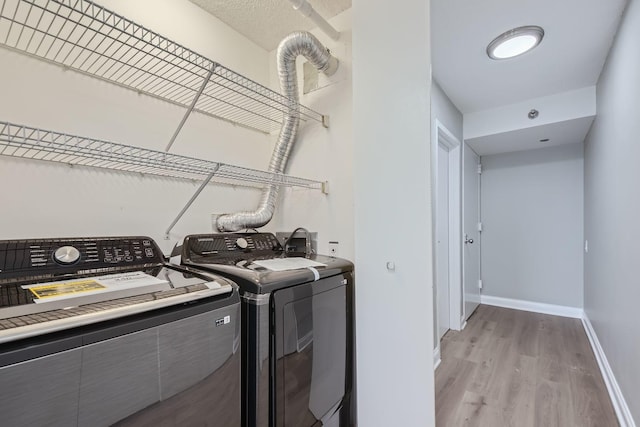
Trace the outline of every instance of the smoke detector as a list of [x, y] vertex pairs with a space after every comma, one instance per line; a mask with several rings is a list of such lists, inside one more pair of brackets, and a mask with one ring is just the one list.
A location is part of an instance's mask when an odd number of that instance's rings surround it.
[[491, 59], [498, 60], [512, 58], [523, 54], [531, 50], [540, 44], [544, 36], [544, 30], [538, 26], [522, 26], [505, 32], [496, 37], [487, 47], [487, 54]]

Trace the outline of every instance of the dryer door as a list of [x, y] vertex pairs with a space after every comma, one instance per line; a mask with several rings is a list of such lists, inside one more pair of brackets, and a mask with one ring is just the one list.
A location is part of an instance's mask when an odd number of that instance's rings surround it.
[[275, 425], [279, 427], [347, 426], [352, 368], [351, 299], [348, 294], [351, 290], [351, 279], [341, 275], [275, 292], [273, 296], [275, 327], [274, 331], [276, 359], [274, 376], [275, 382]]

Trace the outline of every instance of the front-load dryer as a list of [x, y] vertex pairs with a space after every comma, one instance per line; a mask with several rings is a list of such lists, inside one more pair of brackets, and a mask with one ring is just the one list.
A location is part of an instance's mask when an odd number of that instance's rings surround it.
[[243, 392], [243, 426], [248, 427], [308, 427], [315, 426], [342, 427], [353, 425], [352, 395], [353, 385], [353, 264], [346, 260], [327, 256], [287, 257], [275, 236], [270, 233], [231, 233], [227, 234], [192, 235], [185, 238], [180, 252], [183, 265], [222, 275], [234, 281], [239, 286], [242, 304]]

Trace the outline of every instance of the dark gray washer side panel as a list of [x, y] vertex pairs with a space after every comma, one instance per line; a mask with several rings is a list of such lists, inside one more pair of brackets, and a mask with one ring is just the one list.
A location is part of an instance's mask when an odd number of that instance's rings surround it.
[[[177, 321], [160, 327], [159, 343], [160, 353], [160, 378], [162, 401], [188, 388], [201, 381], [218, 369], [238, 350], [236, 335], [238, 331], [236, 326], [240, 319], [240, 304], [232, 306]], [[222, 319], [226, 316], [230, 316], [230, 323], [216, 326], [216, 320]]]
[[78, 425], [90, 427], [108, 426], [160, 400], [160, 392], [158, 378], [158, 328], [153, 328], [84, 347], [82, 361], [82, 379], [79, 396], [80, 405]]
[[0, 368], [0, 424], [4, 426], [38, 426], [67, 427], [76, 425], [78, 406], [77, 396], [80, 379], [81, 349], [75, 349], [25, 362]]

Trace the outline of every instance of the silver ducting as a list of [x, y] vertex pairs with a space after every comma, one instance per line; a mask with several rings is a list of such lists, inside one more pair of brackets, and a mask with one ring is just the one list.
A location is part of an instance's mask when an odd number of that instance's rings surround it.
[[[284, 173], [291, 150], [295, 141], [300, 121], [298, 88], [296, 70], [296, 58], [301, 54], [319, 70], [328, 76], [333, 75], [338, 67], [338, 62], [320, 42], [317, 38], [307, 32], [294, 32], [285, 37], [279, 45], [277, 51], [277, 62], [281, 91], [288, 100], [287, 111], [284, 118], [278, 139], [270, 161], [268, 171], [274, 173]], [[221, 215], [216, 219], [216, 224], [219, 231], [237, 231], [247, 228], [257, 228], [266, 225], [272, 218], [277, 200], [279, 189], [279, 185], [271, 184], [263, 189], [259, 205], [255, 211], [247, 211]]]

